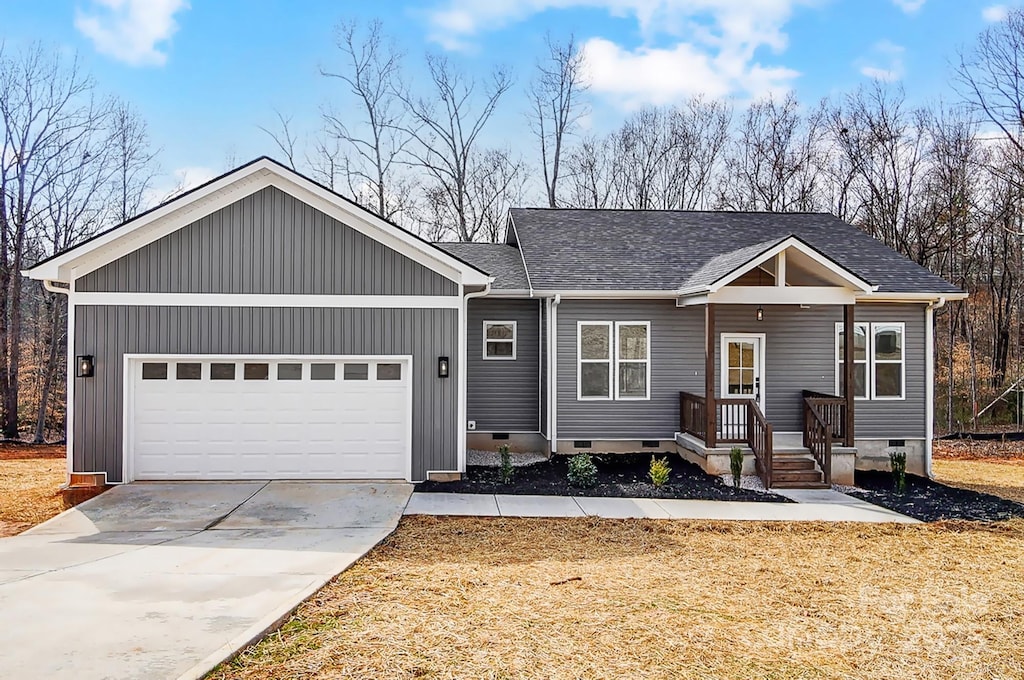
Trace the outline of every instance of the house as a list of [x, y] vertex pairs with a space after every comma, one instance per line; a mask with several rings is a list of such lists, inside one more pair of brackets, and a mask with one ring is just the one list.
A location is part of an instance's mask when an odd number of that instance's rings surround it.
[[513, 209], [505, 244], [431, 244], [267, 158], [258, 159], [33, 267], [24, 273], [69, 298], [68, 470], [73, 481], [103, 483], [176, 479], [449, 479], [465, 470], [467, 445], [571, 453], [579, 451], [677, 451], [716, 473], [734, 445], [746, 450], [750, 467], [774, 485], [850, 481], [854, 467], [887, 466], [890, 449], [906, 450], [911, 472], [928, 473], [932, 424], [933, 310], [965, 293], [830, 215], [648, 211]]

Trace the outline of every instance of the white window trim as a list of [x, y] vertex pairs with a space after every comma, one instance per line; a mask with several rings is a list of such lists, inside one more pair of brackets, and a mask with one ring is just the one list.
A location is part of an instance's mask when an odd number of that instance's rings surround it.
[[758, 360], [758, 369], [755, 373], [755, 379], [760, 379], [760, 393], [758, 401], [758, 405], [763, 413], [767, 413], [767, 400], [766, 341], [767, 333], [740, 333], [722, 332], [720, 336], [719, 359], [720, 394], [722, 399], [738, 399], [747, 398], [754, 399], [754, 395], [728, 395], [728, 343], [733, 340], [741, 340], [757, 339], [759, 343]]
[[[517, 354], [517, 321], [484, 320], [482, 328], [483, 332], [482, 359], [490, 361], [512, 361], [516, 360]], [[510, 325], [512, 328], [512, 336], [511, 340], [505, 339], [488, 339], [487, 334], [488, 325]], [[511, 342], [512, 346], [512, 351], [511, 356], [488, 356], [487, 351], [487, 346], [489, 342], [497, 342], [506, 343]]]
[[[906, 397], [906, 334], [904, 322], [880, 322], [871, 324], [871, 365], [872, 369], [871, 390], [872, 401], [904, 401]], [[900, 361], [888, 360], [878, 360], [875, 354], [875, 335], [877, 326], [899, 327], [901, 346], [901, 357]], [[876, 391], [877, 385], [875, 368], [877, 364], [900, 364], [901, 370], [900, 396], [877, 396]]]
[[[907, 350], [905, 322], [855, 322], [855, 326], [862, 326], [866, 328], [866, 361], [856, 363], [864, 363], [867, 396], [856, 396], [854, 401], [905, 401], [907, 397], [906, 383], [907, 369]], [[903, 344], [900, 361], [888, 360], [877, 361], [875, 355], [875, 326], [892, 326], [899, 327]], [[901, 396], [877, 396], [876, 391], [875, 364], [901, 364]], [[839, 347], [840, 330], [843, 326], [843, 322], [836, 322], [834, 339], [835, 393], [840, 396], [840, 370]]]
[[[871, 359], [872, 342], [871, 333], [871, 324], [867, 322], [855, 322], [854, 327], [861, 326], [865, 328], [865, 361], [855, 361], [855, 363], [863, 363], [865, 367], [865, 386], [866, 392], [865, 396], [855, 396], [855, 401], [870, 401], [872, 376]], [[834, 392], [837, 396], [844, 396], [840, 390], [841, 377], [840, 362], [840, 333], [844, 323], [836, 321], [834, 337], [834, 365], [835, 369]]]
[[[614, 324], [613, 362], [614, 366], [615, 400], [623, 401], [645, 401], [650, 400], [651, 378], [651, 337], [649, 321], [619, 321]], [[643, 326], [646, 330], [646, 355], [644, 359], [620, 359], [619, 354], [619, 329], [623, 326]], [[621, 396], [620, 392], [619, 363], [644, 363], [646, 367], [646, 376], [645, 383], [646, 391], [644, 396]]]
[[[615, 368], [615, 360], [614, 323], [609, 321], [577, 321], [577, 401], [612, 401], [614, 396], [613, 375]], [[607, 396], [582, 396], [582, 368], [584, 363], [605, 363], [609, 366], [607, 392]], [[609, 338], [607, 359], [582, 359], [582, 326], [602, 326], [606, 328]]]

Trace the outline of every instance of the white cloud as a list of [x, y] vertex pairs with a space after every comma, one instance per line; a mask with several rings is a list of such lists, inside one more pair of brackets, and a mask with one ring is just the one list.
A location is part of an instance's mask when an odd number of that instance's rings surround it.
[[447, 50], [471, 49], [479, 35], [551, 10], [580, 9], [603, 11], [614, 17], [636, 19], [643, 44], [629, 47], [598, 36], [583, 42], [593, 91], [617, 97], [630, 108], [645, 103], [662, 103], [690, 94], [702, 93], [716, 97], [738, 94], [757, 96], [789, 89], [799, 73], [782, 65], [765, 65], [755, 60], [755, 53], [765, 48], [779, 55], [789, 44], [784, 28], [797, 7], [820, 4], [821, 0], [488, 0], [442, 0], [444, 4], [428, 15], [429, 37]]
[[161, 44], [169, 40], [178, 29], [174, 15], [189, 8], [189, 0], [92, 0], [88, 10], [76, 10], [74, 24], [78, 31], [91, 40], [97, 51], [132, 65], [164, 65], [168, 55], [161, 48]]
[[186, 166], [174, 170], [169, 175], [164, 175], [147, 190], [144, 196], [142, 209], [147, 209], [153, 207], [185, 192], [201, 185], [221, 174], [210, 168], [203, 166]]
[[894, 4], [907, 14], [911, 14], [915, 13], [925, 4], [926, 0], [893, 0]]
[[1008, 17], [1009, 9], [1006, 5], [997, 4], [985, 7], [982, 11], [982, 17], [987, 22], [994, 23], [1002, 21]]
[[870, 56], [860, 59], [857, 63], [860, 67], [860, 73], [866, 77], [887, 82], [899, 81], [905, 74], [905, 68], [903, 58], [906, 49], [889, 41], [884, 40], [877, 43], [872, 47]]

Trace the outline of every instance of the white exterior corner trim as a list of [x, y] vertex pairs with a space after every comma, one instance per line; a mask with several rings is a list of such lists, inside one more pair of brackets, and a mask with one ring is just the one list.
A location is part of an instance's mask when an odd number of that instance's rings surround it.
[[273, 186], [384, 245], [452, 280], [463, 285], [484, 285], [493, 279], [475, 268], [379, 217], [373, 213], [343, 199], [299, 174], [267, 158], [261, 158], [217, 179], [202, 187], [168, 202], [59, 256], [23, 272], [29, 278], [67, 281], [82, 276], [168, 235], [209, 214], [269, 186]]
[[330, 295], [280, 294], [219, 294], [197, 293], [119, 293], [75, 292], [70, 295], [73, 305], [88, 306], [174, 306], [197, 307], [262, 307], [285, 308], [379, 308], [416, 309], [459, 309], [461, 296], [454, 296]]

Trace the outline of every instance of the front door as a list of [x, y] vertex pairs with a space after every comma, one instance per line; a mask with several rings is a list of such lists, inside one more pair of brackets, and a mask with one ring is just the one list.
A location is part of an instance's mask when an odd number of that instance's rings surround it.
[[[723, 334], [721, 340], [721, 398], [726, 400], [743, 399], [751, 399], [756, 401], [761, 411], [765, 412], [765, 401], [764, 358], [765, 338], [764, 334]], [[719, 417], [721, 436], [725, 439], [746, 439], [746, 408], [726, 403], [722, 404]]]

